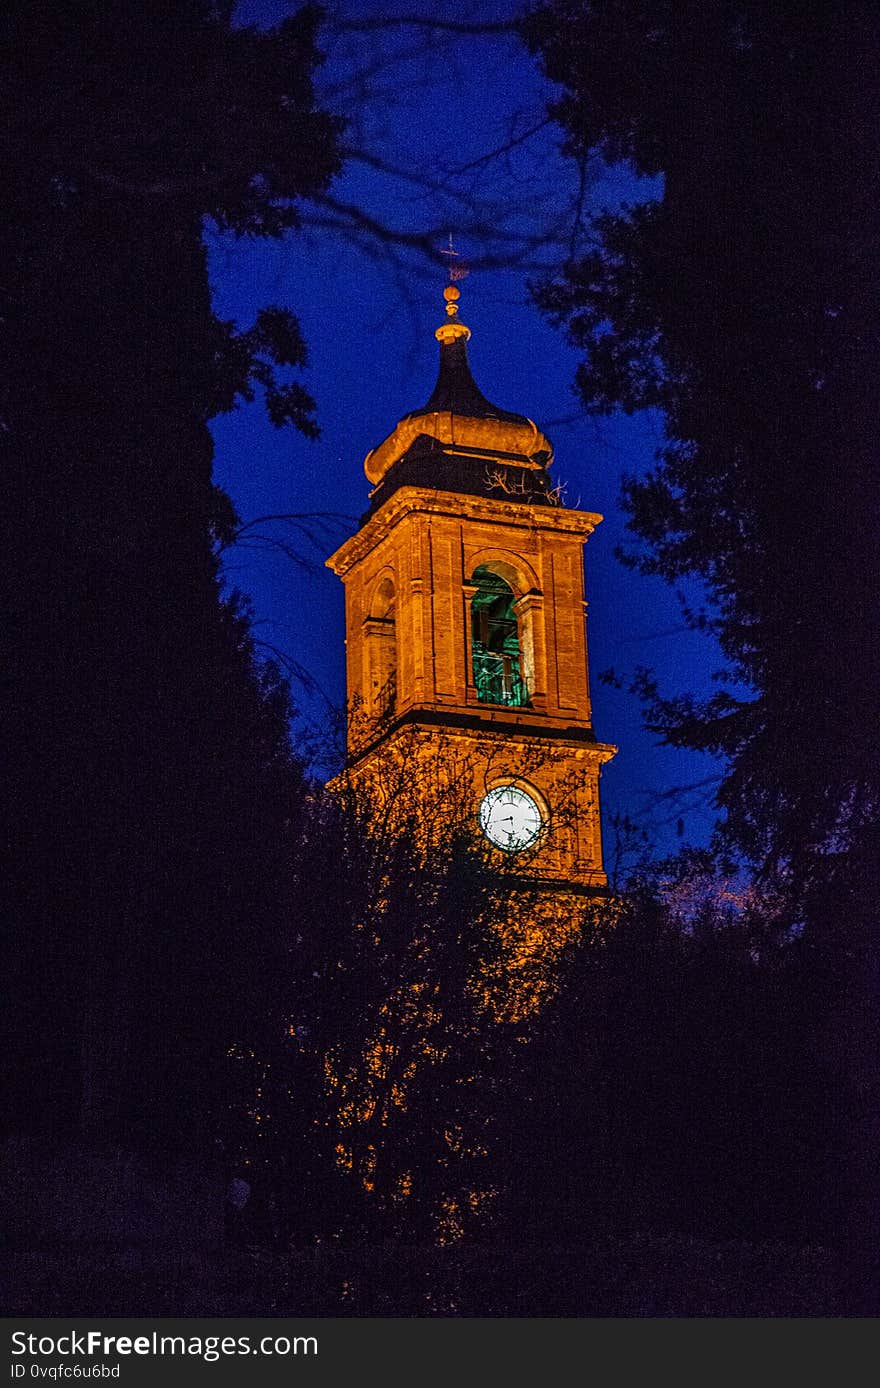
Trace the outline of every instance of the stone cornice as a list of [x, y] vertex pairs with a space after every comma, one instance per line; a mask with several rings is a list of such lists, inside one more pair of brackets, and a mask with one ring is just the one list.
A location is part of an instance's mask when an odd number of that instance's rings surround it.
[[558, 507], [551, 507], [404, 485], [393, 493], [356, 534], [342, 544], [325, 563], [340, 577], [366, 555], [403, 517], [416, 513], [447, 516], [523, 527], [533, 532], [566, 533], [587, 538], [603, 518], [600, 514]]
[[534, 747], [538, 743], [566, 748], [586, 755], [590, 761], [601, 766], [616, 755], [618, 747], [597, 741], [591, 727], [566, 725], [560, 720], [551, 724], [532, 721], [512, 722], [488, 722], [482, 713], [416, 706], [378, 726], [375, 737], [371, 737], [365, 727], [363, 739], [356, 751], [350, 751], [350, 766], [354, 767], [384, 743], [390, 743], [403, 728], [429, 732], [433, 736], [445, 731], [451, 735], [463, 735], [484, 743], [498, 742], [508, 747], [518, 744]]

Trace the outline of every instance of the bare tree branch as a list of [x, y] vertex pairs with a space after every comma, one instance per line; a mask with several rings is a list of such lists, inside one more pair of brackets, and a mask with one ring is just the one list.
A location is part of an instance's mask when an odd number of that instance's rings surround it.
[[503, 143], [481, 155], [475, 159], [456, 167], [451, 173], [460, 174], [485, 165], [525, 143], [538, 133], [552, 125], [551, 119], [547, 117], [533, 124], [518, 136], [512, 137]]
[[515, 19], [496, 21], [460, 21], [440, 18], [430, 15], [405, 14], [359, 19], [334, 19], [331, 27], [341, 32], [364, 33], [406, 28], [412, 28], [464, 36], [476, 36], [502, 34], [517, 34], [519, 25]]

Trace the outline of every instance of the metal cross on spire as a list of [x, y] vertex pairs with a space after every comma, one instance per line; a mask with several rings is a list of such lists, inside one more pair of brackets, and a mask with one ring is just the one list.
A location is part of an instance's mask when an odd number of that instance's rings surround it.
[[470, 272], [470, 267], [465, 261], [461, 260], [460, 253], [455, 250], [453, 242], [453, 236], [450, 231], [448, 248], [441, 249], [440, 254], [449, 257], [449, 279], [452, 284], [466, 277]]

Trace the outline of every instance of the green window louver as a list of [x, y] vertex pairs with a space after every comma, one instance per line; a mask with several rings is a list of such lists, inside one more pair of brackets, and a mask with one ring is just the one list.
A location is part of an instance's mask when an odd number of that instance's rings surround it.
[[514, 608], [514, 593], [504, 580], [484, 566], [479, 566], [472, 577], [478, 588], [471, 603], [472, 625], [472, 661], [474, 682], [479, 701], [511, 706], [525, 706], [528, 702], [528, 691], [522, 677], [521, 658], [517, 620]]

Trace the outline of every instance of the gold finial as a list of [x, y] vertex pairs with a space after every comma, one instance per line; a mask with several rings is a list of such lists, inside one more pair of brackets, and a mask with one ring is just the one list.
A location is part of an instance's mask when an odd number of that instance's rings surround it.
[[[454, 341], [459, 338], [469, 339], [471, 335], [470, 330], [458, 320], [458, 303], [460, 291], [453, 282], [467, 276], [470, 268], [463, 262], [456, 264], [450, 259], [449, 273], [450, 283], [443, 289], [443, 296], [446, 302], [446, 312], [448, 321], [435, 331], [435, 336], [441, 343]], [[454, 248], [452, 234], [449, 235], [449, 248], [439, 253], [459, 260], [459, 254]]]

